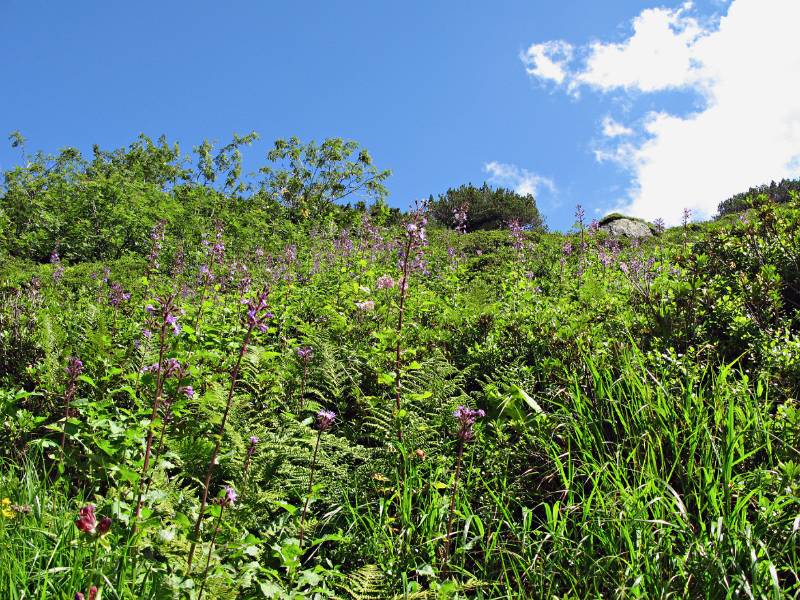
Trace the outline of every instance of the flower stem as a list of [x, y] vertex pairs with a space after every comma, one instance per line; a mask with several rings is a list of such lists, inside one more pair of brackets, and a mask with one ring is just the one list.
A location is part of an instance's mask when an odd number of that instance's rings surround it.
[[446, 566], [449, 560], [451, 542], [452, 528], [458, 486], [462, 464], [464, 445], [464, 439], [460, 437], [457, 458], [455, 475], [450, 504], [446, 531], [444, 557], [442, 563]]
[[232, 403], [235, 388], [242, 359], [247, 349], [252, 333], [254, 325], [251, 323], [248, 327], [247, 331], [234, 367], [231, 373], [230, 385], [225, 408], [219, 428], [215, 445], [205, 476], [201, 505], [193, 531], [193, 537], [187, 559], [187, 570], [191, 571], [195, 549], [198, 539], [200, 527], [207, 503], [209, 487], [214, 468], [220, 449], [225, 427]]
[[299, 536], [299, 544], [302, 549], [304, 538], [304, 528], [306, 515], [312, 491], [314, 473], [315, 471], [316, 461], [322, 433], [322, 428], [318, 432], [317, 438], [313, 454], [309, 478], [308, 488], [301, 517], [301, 522]]
[[[160, 343], [157, 374], [156, 391], [150, 421], [148, 424], [148, 433], [142, 471], [139, 479], [136, 506], [131, 531], [135, 534], [137, 522], [141, 513], [143, 493], [142, 487], [148, 471], [152, 449], [153, 437], [153, 424], [158, 415], [158, 410], [161, 398], [163, 383], [163, 376], [162, 372], [165, 349], [165, 344], [166, 328], [167, 324], [165, 315], [161, 322], [159, 343]], [[167, 308], [171, 305], [171, 300], [168, 300]]]
[[202, 600], [203, 595], [207, 580], [211, 557], [215, 544], [216, 539], [221, 523], [225, 505], [223, 501], [220, 505], [220, 512], [215, 525], [210, 546], [204, 571], [201, 585], [198, 596], [198, 600]]

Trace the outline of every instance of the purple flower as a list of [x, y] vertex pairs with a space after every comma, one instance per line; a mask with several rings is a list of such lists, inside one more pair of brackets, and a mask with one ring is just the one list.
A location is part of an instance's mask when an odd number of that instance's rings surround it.
[[82, 373], [83, 369], [83, 362], [79, 358], [75, 357], [70, 357], [66, 371], [70, 378], [74, 380]]
[[178, 316], [174, 314], [168, 314], [165, 319], [166, 323], [172, 327], [173, 333], [176, 336], [181, 333], [181, 327], [178, 321]]
[[466, 233], [467, 215], [468, 205], [463, 204], [458, 207], [453, 209], [453, 215], [456, 231], [461, 234]]
[[305, 347], [298, 347], [296, 351], [298, 356], [302, 362], [306, 363], [310, 362], [313, 357], [313, 348], [309, 346]]
[[510, 221], [509, 220], [508, 224], [511, 234], [514, 243], [513, 244], [514, 249], [518, 251], [522, 251], [524, 247], [524, 235], [523, 228], [519, 220], [514, 219]]
[[571, 255], [573, 251], [573, 247], [572, 243], [569, 240], [564, 243], [562, 247], [562, 251], [565, 256], [571, 256]]
[[395, 286], [395, 282], [391, 276], [387, 275], [383, 275], [377, 279], [377, 289], [390, 289]]
[[[161, 371], [164, 378], [172, 377], [181, 378], [184, 376], [186, 370], [176, 358], [167, 358], [163, 363]], [[157, 373], [159, 370], [159, 363], [153, 363], [153, 364], [143, 367], [141, 373]], [[191, 390], [192, 394], [191, 386], [186, 386]]]
[[581, 204], [577, 204], [576, 206], [576, 210], [575, 215], [577, 221], [581, 226], [582, 228], [585, 215], [585, 212]]
[[326, 410], [320, 410], [317, 414], [317, 424], [320, 431], [327, 431], [331, 427], [334, 422], [336, 417], [336, 413], [332, 411]]
[[251, 436], [249, 439], [249, 445], [247, 449], [247, 453], [248, 465], [249, 467], [249, 461], [255, 453], [256, 447], [259, 442], [259, 438], [256, 436]]
[[353, 242], [349, 235], [349, 231], [345, 229], [340, 233], [339, 237], [334, 240], [334, 247], [338, 254], [345, 256], [349, 256], [352, 252], [354, 248]]
[[263, 291], [255, 298], [248, 300], [243, 300], [242, 303], [247, 305], [248, 309], [246, 313], [246, 320], [249, 327], [254, 328], [258, 328], [261, 332], [266, 332], [268, 328], [266, 321], [274, 317], [273, 313], [267, 311], [268, 303], [269, 289], [265, 287]]
[[481, 409], [472, 409], [462, 405], [455, 410], [453, 414], [459, 422], [459, 429], [458, 436], [464, 441], [470, 441], [473, 436], [473, 427], [477, 419], [485, 416], [485, 412]]
[[187, 385], [189, 386], [185, 386], [180, 390], [183, 392], [187, 399], [193, 399], [194, 395], [194, 391], [192, 385]]
[[126, 293], [120, 284], [114, 282], [110, 284], [109, 295], [109, 304], [113, 307], [117, 309], [122, 302], [126, 302], [130, 299], [131, 295], [130, 293]]
[[653, 223], [654, 226], [657, 234], [658, 232], [659, 234], [664, 232], [666, 227], [665, 221], [661, 218], [657, 218]]
[[225, 493], [223, 499], [223, 503], [227, 506], [233, 506], [237, 499], [237, 494], [235, 490], [230, 486], [225, 486]]
[[409, 247], [409, 250], [421, 251], [422, 247], [427, 245], [427, 241], [425, 227], [427, 223], [427, 202], [418, 203], [411, 214], [411, 221], [407, 223], [405, 228]]
[[604, 248], [598, 248], [598, 257], [602, 265], [607, 268], [611, 265], [613, 261], [613, 257], [607, 254]]

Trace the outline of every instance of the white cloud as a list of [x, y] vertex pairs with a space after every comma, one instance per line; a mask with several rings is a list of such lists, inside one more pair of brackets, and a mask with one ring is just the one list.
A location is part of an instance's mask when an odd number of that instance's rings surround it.
[[630, 128], [616, 121], [608, 115], [602, 120], [602, 132], [604, 136], [612, 138], [614, 137], [627, 136], [633, 135], [634, 131]]
[[555, 186], [552, 180], [521, 168], [515, 165], [496, 162], [492, 161], [484, 165], [484, 171], [490, 175], [490, 182], [510, 188], [520, 194], [530, 194], [536, 197], [540, 188], [547, 188], [550, 192], [555, 192]]
[[[800, 50], [800, 45], [793, 42], [800, 17], [800, 0], [732, 0], [726, 15], [714, 24], [703, 26], [689, 14], [689, 4], [677, 9], [646, 9], [633, 22], [633, 34], [620, 44], [596, 42], [565, 57], [557, 64], [563, 74], [561, 81], [537, 74], [526, 61], [526, 68], [531, 75], [557, 83], [571, 93], [584, 86], [604, 92], [647, 93], [679, 88], [695, 90], [703, 96], [703, 107], [691, 114], [680, 116], [662, 110], [651, 113], [645, 119], [635, 141], [594, 151], [598, 161], [614, 161], [631, 172], [632, 182], [628, 197], [620, 200], [616, 208], [650, 220], [660, 216], [672, 224], [679, 221], [683, 207], [692, 208], [696, 216], [706, 218], [714, 215], [718, 203], [731, 195], [769, 180], [800, 176]], [[613, 132], [612, 121], [603, 121], [603, 132]], [[572, 60], [576, 54], [582, 57], [580, 61]]]
[[566, 66], [572, 57], [572, 45], [562, 41], [555, 41], [531, 45], [526, 52], [521, 55], [521, 60], [525, 63], [527, 73], [532, 76], [553, 81], [558, 84], [563, 83], [567, 75]]
[[693, 47], [705, 32], [697, 23], [695, 19], [687, 16], [686, 7], [674, 10], [659, 8], [646, 10], [633, 20], [633, 35], [623, 43], [611, 44], [596, 42], [590, 46], [584, 69], [573, 76], [571, 86], [588, 85], [607, 91], [616, 88], [636, 89], [645, 92], [685, 87], [697, 82], [700, 77], [693, 55]]

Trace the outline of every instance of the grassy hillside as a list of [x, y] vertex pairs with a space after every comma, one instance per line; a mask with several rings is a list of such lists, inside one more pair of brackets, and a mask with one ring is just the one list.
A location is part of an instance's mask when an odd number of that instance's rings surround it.
[[796, 202], [762, 205], [742, 215], [668, 230], [642, 242], [611, 239], [579, 216], [570, 234], [512, 229], [461, 234], [427, 222], [423, 208], [400, 216], [384, 207], [339, 209], [320, 195], [315, 206], [281, 201], [268, 184], [257, 190], [187, 174], [164, 179], [162, 165], [144, 143], [139, 158], [101, 158], [96, 166], [55, 167], [46, 159], [8, 173], [0, 210], [0, 598], [74, 598], [96, 586], [102, 598], [371, 598], [796, 597], [800, 592], [800, 335], [800, 208]]

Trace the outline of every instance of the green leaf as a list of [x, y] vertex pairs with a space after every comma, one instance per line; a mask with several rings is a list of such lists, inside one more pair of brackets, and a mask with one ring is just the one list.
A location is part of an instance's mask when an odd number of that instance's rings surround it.
[[82, 374], [78, 376], [78, 380], [79, 380], [88, 384], [92, 387], [95, 388], [97, 387], [95, 382], [91, 377]]

